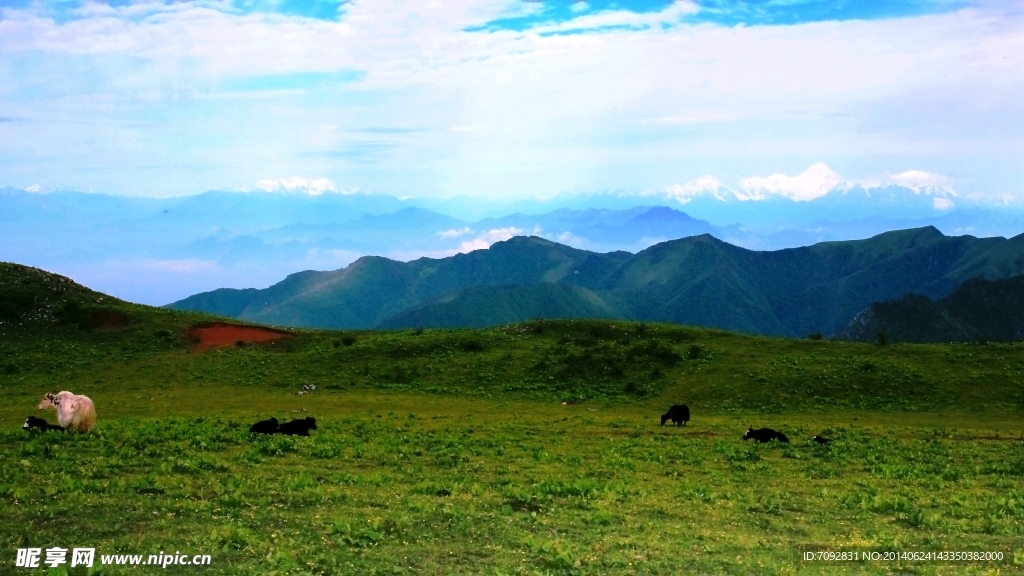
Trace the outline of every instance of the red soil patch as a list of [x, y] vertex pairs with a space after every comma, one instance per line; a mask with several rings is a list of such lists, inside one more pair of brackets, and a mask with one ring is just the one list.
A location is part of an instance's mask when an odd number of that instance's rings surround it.
[[236, 345], [240, 342], [246, 344], [261, 342], [270, 342], [276, 340], [290, 338], [294, 336], [291, 332], [262, 327], [237, 325], [222, 323], [213, 323], [194, 326], [188, 331], [187, 336], [196, 349], [202, 350], [215, 347]]

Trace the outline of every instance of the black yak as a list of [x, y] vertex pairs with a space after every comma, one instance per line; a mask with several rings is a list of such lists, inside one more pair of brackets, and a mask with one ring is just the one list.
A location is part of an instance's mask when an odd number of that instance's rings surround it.
[[309, 436], [309, 430], [316, 430], [317, 428], [315, 418], [311, 417], [307, 417], [305, 418], [291, 421], [280, 425], [277, 430], [278, 434], [294, 435]]
[[672, 405], [666, 413], [661, 416], [661, 425], [664, 426], [666, 421], [670, 419], [672, 420], [673, 424], [677, 426], [682, 424], [684, 427], [690, 418], [690, 413], [687, 405]]
[[63, 432], [65, 430], [61, 426], [49, 424], [48, 422], [43, 419], [33, 416], [28, 416], [28, 417], [23, 425], [23, 430], [32, 430], [37, 429], [43, 431], [50, 431], [50, 430]]
[[756, 430], [749, 427], [743, 438], [744, 440], [753, 439], [757, 440], [759, 442], [765, 443], [774, 439], [784, 443], [789, 443], [788, 438], [782, 433], [769, 428], [764, 428]]
[[279, 428], [278, 421], [275, 417], [270, 418], [270, 419], [257, 422], [250, 427], [250, 433], [269, 434], [273, 434], [277, 433]]
[[822, 437], [819, 435], [815, 435], [812, 440], [816, 443], [822, 445], [824, 445], [830, 443], [831, 441], [830, 439]]

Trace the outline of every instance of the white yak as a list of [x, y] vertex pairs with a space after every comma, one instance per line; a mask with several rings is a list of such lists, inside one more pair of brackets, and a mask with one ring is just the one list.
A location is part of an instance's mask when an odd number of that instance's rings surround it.
[[70, 429], [82, 432], [89, 432], [96, 424], [96, 414], [94, 405], [89, 397], [82, 395], [76, 395], [68, 391], [63, 391], [56, 393], [46, 393], [36, 408], [41, 410], [51, 408], [56, 409], [59, 425], [66, 430]]

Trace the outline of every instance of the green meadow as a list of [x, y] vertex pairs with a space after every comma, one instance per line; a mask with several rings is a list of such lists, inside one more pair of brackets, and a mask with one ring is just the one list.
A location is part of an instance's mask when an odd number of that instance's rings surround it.
[[[210, 317], [97, 300], [94, 294], [54, 301], [34, 316], [9, 311], [0, 327], [0, 573], [35, 573], [13, 565], [18, 547], [96, 547], [97, 561], [90, 574], [741, 574], [1003, 574], [1024, 573], [1024, 343], [880, 346], [822, 340], [769, 338], [671, 325], [607, 321], [537, 321], [488, 329], [375, 332], [297, 331], [294, 339], [198, 351], [185, 335], [189, 327]], [[92, 397], [100, 419], [92, 434], [25, 433], [20, 426], [27, 415], [56, 416], [34, 410], [43, 392], [66, 389]], [[806, 563], [799, 554], [806, 545], [829, 550], [998, 551], [1002, 562], [893, 561]], [[99, 554], [157, 554], [211, 554], [209, 567], [99, 566]], [[320, 427], [308, 437], [252, 437], [248, 425], [271, 416], [284, 420], [312, 415]], [[743, 442], [746, 427], [772, 427], [789, 435], [790, 444]], [[659, 415], [673, 403], [688, 403], [693, 416], [687, 427], [660, 426]], [[90, 325], [99, 305], [128, 319], [126, 325]], [[834, 440], [823, 447], [810, 441], [818, 433]], [[87, 574], [64, 566], [52, 573]], [[296, 394], [311, 383], [315, 393]]]

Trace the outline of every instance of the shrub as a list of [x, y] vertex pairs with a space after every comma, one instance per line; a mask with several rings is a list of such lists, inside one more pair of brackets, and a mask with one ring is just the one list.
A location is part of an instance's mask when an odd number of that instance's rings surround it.
[[463, 341], [460, 346], [461, 350], [465, 352], [480, 352], [485, 349], [484, 345], [479, 341], [475, 339], [469, 339]]

